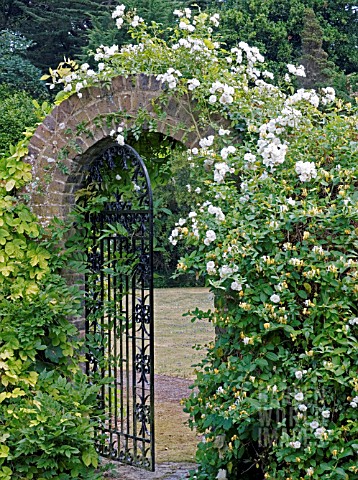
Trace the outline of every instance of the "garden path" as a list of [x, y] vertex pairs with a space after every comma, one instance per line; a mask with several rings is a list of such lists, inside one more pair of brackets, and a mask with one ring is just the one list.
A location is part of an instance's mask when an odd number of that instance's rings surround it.
[[198, 362], [203, 355], [203, 351], [193, 349], [193, 344], [204, 344], [210, 342], [214, 337], [214, 328], [204, 320], [192, 323], [189, 316], [183, 318], [182, 314], [192, 308], [198, 307], [204, 309], [212, 308], [212, 300], [207, 289], [203, 288], [186, 288], [184, 289], [161, 289], [155, 291], [156, 333], [156, 387], [155, 411], [156, 419], [156, 451], [157, 463], [155, 472], [147, 472], [131, 467], [118, 464], [105, 478], [109, 480], [180, 480], [188, 478], [189, 470], [195, 468], [194, 461], [196, 446], [200, 438], [190, 430], [187, 424], [188, 417], [183, 411], [181, 400], [189, 395], [193, 377], [193, 370], [192, 365]]

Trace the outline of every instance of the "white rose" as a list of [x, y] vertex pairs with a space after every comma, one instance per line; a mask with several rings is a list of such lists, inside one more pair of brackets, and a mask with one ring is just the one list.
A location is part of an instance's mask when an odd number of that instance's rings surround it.
[[212, 230], [208, 230], [206, 233], [206, 238], [204, 239], [204, 243], [205, 245], [209, 245], [211, 243], [216, 239], [216, 235], [214, 231]]
[[227, 474], [226, 470], [222, 469], [221, 468], [218, 472], [217, 477], [216, 475], [216, 480], [226, 480], [227, 478]]
[[125, 140], [123, 136], [124, 135], [118, 135], [116, 138], [117, 143], [122, 146], [125, 144]]
[[236, 281], [233, 281], [231, 284], [231, 289], [235, 291], [241, 291], [242, 289], [242, 285]]
[[304, 397], [303, 393], [301, 392], [297, 392], [299, 393], [295, 394], [294, 399], [295, 397], [295, 400], [299, 401], [303, 401]]
[[279, 303], [280, 301], [280, 296], [276, 294], [272, 294], [274, 295], [271, 295], [270, 300], [274, 303]]

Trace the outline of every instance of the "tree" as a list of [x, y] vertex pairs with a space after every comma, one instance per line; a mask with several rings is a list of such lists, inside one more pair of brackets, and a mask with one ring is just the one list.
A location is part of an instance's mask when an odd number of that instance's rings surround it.
[[[21, 33], [33, 42], [27, 53], [27, 57], [32, 63], [43, 71], [47, 71], [49, 67], [55, 67], [65, 57], [75, 58], [80, 55], [83, 50], [87, 51], [87, 43], [89, 43], [89, 49], [104, 43], [113, 44], [113, 43], [124, 44], [123, 36], [113, 25], [111, 14], [118, 2], [113, 0], [0, 0], [0, 29], [8, 29]], [[173, 22], [172, 13], [175, 8], [186, 6], [191, 2], [187, 0], [129, 0], [124, 2], [128, 9], [137, 8], [138, 14], [150, 22], [154, 20], [166, 26]], [[90, 31], [92, 35], [87, 36]]]
[[27, 58], [37, 67], [45, 71], [51, 66], [56, 66], [66, 56], [74, 57], [79, 53], [86, 40], [83, 34], [90, 26], [90, 16], [98, 14], [103, 9], [115, 4], [112, 0], [101, 1], [83, 0], [2, 0], [0, 7], [3, 14], [1, 27], [5, 29], [11, 29], [24, 35], [33, 42], [27, 53]]
[[28, 49], [33, 44], [20, 34], [14, 33], [8, 30], [4, 30], [0, 32], [0, 84], [6, 84], [11, 88], [17, 90], [24, 90], [34, 97], [46, 97], [47, 93], [46, 88], [44, 83], [40, 81], [41, 71], [37, 68], [25, 57]]
[[284, 72], [286, 64], [295, 62], [301, 55], [301, 40], [306, 8], [312, 8], [316, 15], [322, 31], [323, 48], [338, 67], [347, 74], [358, 71], [357, 26], [357, 14], [358, 10], [353, 1], [335, 0], [264, 0], [227, 0], [223, 2], [216, 0], [211, 0], [209, 9], [216, 10], [220, 4], [222, 21], [220, 31], [223, 40], [230, 47], [234, 46], [241, 40], [245, 41], [260, 48], [272, 68], [277, 72]]
[[[85, 31], [86, 43], [83, 49], [83, 54], [82, 58], [88, 59], [88, 52], [93, 51], [101, 44], [107, 45], [111, 45], [115, 44], [119, 46], [130, 42], [131, 39], [126, 35], [127, 31], [126, 29], [119, 30], [113, 21], [112, 16], [113, 6], [112, 8], [104, 9], [96, 15], [91, 16], [91, 28]], [[162, 25], [163, 29], [173, 25], [175, 21], [173, 14], [174, 9], [179, 8], [183, 8], [189, 5], [191, 1], [185, 0], [125, 0], [126, 11], [136, 9], [137, 13], [149, 24], [153, 21]]]
[[302, 44], [302, 55], [299, 61], [305, 67], [306, 77], [300, 77], [299, 84], [305, 88], [314, 88], [320, 86], [326, 86], [331, 84], [332, 82], [334, 64], [328, 60], [328, 55], [322, 48], [323, 41], [322, 36], [322, 30], [313, 9], [307, 9], [305, 13], [304, 26], [301, 34]]

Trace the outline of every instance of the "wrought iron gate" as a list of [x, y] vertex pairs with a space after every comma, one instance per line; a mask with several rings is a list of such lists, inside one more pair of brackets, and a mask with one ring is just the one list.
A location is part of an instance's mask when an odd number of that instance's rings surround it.
[[86, 279], [86, 334], [88, 351], [87, 358], [87, 372], [92, 382], [100, 382], [99, 401], [100, 421], [96, 438], [97, 447], [100, 454], [113, 460], [154, 471], [155, 460], [154, 439], [154, 384], [153, 269], [153, 208], [150, 181], [145, 165], [136, 151], [130, 146], [113, 145], [104, 151], [91, 165], [88, 178], [88, 183], [98, 189], [87, 219], [88, 237], [88, 258], [89, 272]]

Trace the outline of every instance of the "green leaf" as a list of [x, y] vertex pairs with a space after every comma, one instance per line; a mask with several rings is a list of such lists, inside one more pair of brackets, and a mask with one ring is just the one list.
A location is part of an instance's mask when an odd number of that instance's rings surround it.
[[271, 296], [273, 293], [274, 292], [271, 286], [267, 285], [264, 285], [262, 288], [263, 291], [269, 296]]
[[307, 292], [303, 290], [300, 290], [297, 292], [299, 296], [303, 299], [307, 299], [308, 297]]
[[267, 352], [266, 355], [266, 357], [272, 361], [276, 362], [277, 360], [278, 362], [278, 357], [275, 353], [271, 352]]
[[345, 480], [349, 478], [349, 477], [348, 473], [344, 470], [341, 468], [339, 467], [335, 469], [335, 473], [336, 473], [341, 476]]
[[84, 451], [82, 455], [82, 460], [84, 464], [88, 467], [92, 464], [96, 469], [98, 465], [98, 456], [94, 449], [89, 448], [89, 450]]
[[0, 447], [0, 458], [7, 458], [9, 453], [10, 449], [8, 446], [1, 444]]
[[82, 460], [83, 462], [87, 467], [91, 465], [91, 455], [89, 451], [84, 451], [82, 455]]
[[260, 292], [260, 301], [261, 299], [262, 303], [266, 303], [268, 297], [269, 296], [264, 293], [264, 292]]
[[15, 187], [16, 183], [16, 181], [12, 179], [6, 182], [8, 183], [5, 184], [5, 188], [7, 192], [9, 192]]
[[330, 471], [332, 468], [332, 466], [331, 465], [326, 463], [322, 463], [319, 467], [317, 471], [317, 473], [322, 473], [328, 470]]
[[268, 366], [268, 363], [265, 359], [261, 358], [260, 358], [255, 361], [255, 362], [259, 367], [263, 368], [267, 366]]

